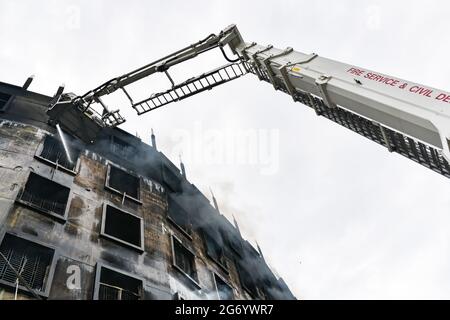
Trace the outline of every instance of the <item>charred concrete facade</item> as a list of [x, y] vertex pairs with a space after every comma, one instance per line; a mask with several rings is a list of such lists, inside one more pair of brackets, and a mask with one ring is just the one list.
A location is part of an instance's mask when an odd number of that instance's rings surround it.
[[95, 143], [87, 145], [66, 134], [68, 155], [55, 128], [49, 125], [46, 110], [52, 98], [29, 91], [23, 87], [0, 82], [0, 299], [35, 299], [33, 292], [43, 299], [295, 299], [283, 280], [275, 276], [265, 262], [261, 253], [240, 236], [239, 230], [224, 217], [194, 185], [187, 181], [186, 176], [154, 146], [147, 145], [138, 138], [120, 129], [103, 129]]

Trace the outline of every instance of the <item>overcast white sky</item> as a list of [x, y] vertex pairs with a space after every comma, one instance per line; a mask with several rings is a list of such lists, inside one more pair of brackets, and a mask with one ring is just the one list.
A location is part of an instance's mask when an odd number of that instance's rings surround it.
[[[314, 112], [250, 75], [210, 91], [140, 117], [124, 104], [121, 108], [129, 121], [122, 127], [148, 141], [151, 127], [156, 131], [159, 148], [176, 163], [179, 148], [185, 156], [188, 178], [206, 193], [211, 185], [225, 215], [235, 215], [245, 236], [251, 241], [258, 240], [268, 261], [288, 283], [298, 298], [311, 299], [450, 298], [450, 185], [447, 179], [401, 156], [389, 153], [378, 145], [323, 118], [316, 117]], [[315, 52], [323, 56], [446, 90], [450, 87], [449, 43], [447, 33], [450, 29], [450, 5], [443, 1], [381, 1], [57, 1], [0, 1], [0, 81], [21, 84], [31, 74], [37, 75], [30, 90], [52, 95], [60, 83], [66, 83], [66, 90], [81, 94], [105, 81], [219, 31], [231, 23], [237, 24], [245, 40], [282, 48], [289, 46], [304, 53]], [[201, 155], [201, 151], [190, 153], [193, 143], [202, 150], [221, 141], [214, 138], [221, 134], [226, 141], [232, 141], [235, 132], [257, 132], [260, 140], [268, 133], [270, 164], [280, 164], [273, 174], [264, 174], [263, 164], [217, 163]], [[222, 63], [218, 53], [206, 59], [203, 66], [193, 66], [175, 75], [179, 82]], [[144, 93], [154, 92], [149, 86]]]

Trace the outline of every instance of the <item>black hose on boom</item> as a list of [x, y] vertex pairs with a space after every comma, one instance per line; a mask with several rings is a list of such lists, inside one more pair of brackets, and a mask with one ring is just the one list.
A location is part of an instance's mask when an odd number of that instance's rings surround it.
[[232, 63], [237, 62], [241, 60], [239, 57], [237, 59], [233, 59], [235, 60], [229, 58], [226, 54], [223, 48], [223, 47], [220, 46], [220, 49], [224, 57], [227, 61]]

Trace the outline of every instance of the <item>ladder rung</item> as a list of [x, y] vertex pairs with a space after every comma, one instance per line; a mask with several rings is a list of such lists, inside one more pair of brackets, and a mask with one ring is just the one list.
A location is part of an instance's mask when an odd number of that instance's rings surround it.
[[[195, 78], [191, 78], [183, 83], [177, 85], [167, 91], [158, 93], [148, 98], [133, 105], [133, 108], [140, 114], [147, 112], [173, 102], [178, 101], [196, 94], [203, 91], [212, 89], [213, 87], [237, 78], [245, 74], [251, 68], [248, 66], [242, 65], [235, 63], [234, 64], [230, 64], [204, 74]], [[149, 100], [153, 103], [153, 107], [148, 104]]]

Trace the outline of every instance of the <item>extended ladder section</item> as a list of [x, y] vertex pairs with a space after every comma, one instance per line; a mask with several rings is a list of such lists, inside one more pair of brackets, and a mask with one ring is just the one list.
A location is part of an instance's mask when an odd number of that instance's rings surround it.
[[187, 80], [182, 83], [175, 85], [170, 89], [166, 91], [154, 94], [148, 98], [132, 105], [139, 115], [153, 110], [173, 102], [187, 98], [204, 91], [209, 90], [217, 86], [238, 78], [247, 73], [247, 71], [242, 63], [231, 63], [196, 77]]
[[270, 83], [274, 88], [290, 95], [293, 99], [314, 109], [317, 115], [323, 116], [385, 147], [390, 151], [398, 153], [443, 175], [450, 178], [448, 143], [450, 125], [448, 109], [450, 105], [445, 100], [450, 100], [450, 95], [446, 92], [367, 70], [319, 57], [315, 54], [307, 55], [295, 51], [290, 48], [283, 50], [275, 49], [271, 46], [263, 47], [253, 43], [235, 48], [249, 65], [248, 69], [261, 80]]
[[[118, 110], [113, 111], [103, 102], [102, 97], [120, 90], [128, 99], [132, 107], [140, 114], [156, 109], [172, 102], [181, 100], [235, 79], [245, 74], [245, 70], [240, 63], [240, 58], [231, 60], [224, 51], [224, 47], [229, 45], [233, 54], [237, 54], [233, 48], [243, 42], [238, 30], [234, 25], [230, 25], [217, 35], [212, 34], [197, 42], [130, 72], [110, 80], [80, 96], [72, 94], [63, 94], [61, 88], [50, 103], [48, 113], [51, 123], [58, 124], [67, 132], [88, 143], [93, 142], [102, 128], [109, 127], [114, 127], [122, 123], [126, 120], [121, 116]], [[196, 57], [215, 48], [220, 48], [225, 58], [231, 63], [196, 77], [191, 78], [180, 84], [175, 84], [168, 71], [172, 67]], [[148, 98], [135, 103], [131, 93], [126, 89], [129, 85], [140, 81], [156, 73], [165, 73], [173, 86], [168, 90], [152, 95]], [[98, 107], [102, 112], [95, 111]], [[93, 108], [93, 103], [97, 108]]]

